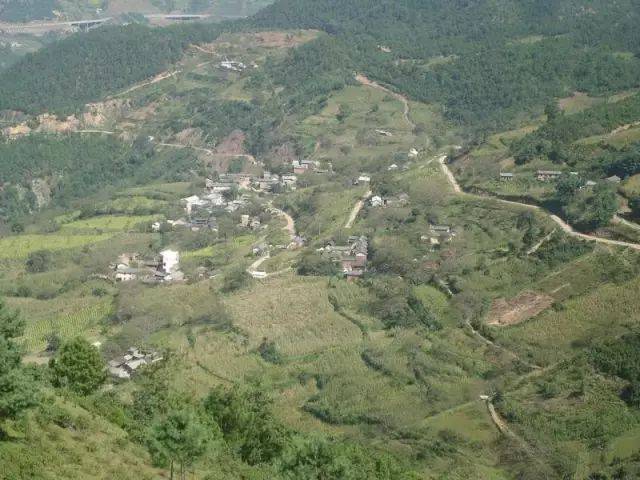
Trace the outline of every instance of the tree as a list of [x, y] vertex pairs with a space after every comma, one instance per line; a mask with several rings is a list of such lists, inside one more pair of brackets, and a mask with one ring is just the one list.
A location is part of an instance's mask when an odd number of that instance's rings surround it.
[[586, 231], [591, 231], [609, 224], [609, 223], [618, 209], [618, 201], [614, 189], [609, 185], [603, 184], [599, 184], [592, 189], [584, 189], [576, 192], [563, 208], [563, 211], [568, 221], [578, 229]]
[[282, 358], [274, 341], [270, 341], [265, 336], [262, 341], [258, 348], [258, 352], [263, 359], [267, 362], [275, 364], [282, 364]]
[[370, 305], [371, 313], [381, 319], [387, 328], [402, 327], [410, 327], [420, 325], [432, 330], [437, 330], [442, 327], [435, 317], [414, 294], [409, 286], [400, 278], [393, 276], [379, 276], [367, 283], [375, 299]]
[[584, 184], [584, 180], [577, 175], [568, 175], [564, 174], [559, 178], [556, 184], [556, 197], [561, 204], [567, 204]]
[[63, 344], [56, 359], [51, 359], [50, 366], [52, 371], [55, 386], [68, 388], [73, 391], [80, 394], [87, 395], [98, 389], [106, 379], [106, 375], [104, 363], [99, 351], [85, 340], [79, 337], [77, 337]]
[[259, 386], [236, 386], [231, 389], [226, 389], [219, 387], [211, 391], [204, 402], [204, 408], [209, 418], [218, 424], [226, 441], [240, 456], [246, 462], [253, 465], [272, 461], [281, 455], [289, 439], [289, 434], [283, 426], [276, 421], [271, 411], [272, 401]]
[[223, 280], [222, 291], [226, 293], [231, 292], [238, 290], [243, 287], [248, 283], [249, 279], [249, 275], [244, 267], [245, 266], [241, 264], [235, 266], [224, 274]]
[[340, 104], [336, 115], [336, 119], [341, 123], [342, 123], [351, 115], [352, 111], [352, 109], [350, 105], [346, 104]]
[[321, 438], [309, 438], [295, 437], [284, 454], [279, 466], [284, 478], [294, 480], [398, 480], [412, 478], [398, 464], [392, 457], [382, 454], [371, 455], [373, 453], [355, 444], [344, 442], [330, 442]]
[[297, 265], [297, 271], [299, 275], [316, 276], [332, 276], [337, 274], [340, 271], [335, 262], [330, 259], [323, 257], [317, 253], [312, 251], [307, 251], [299, 258]]
[[50, 353], [54, 353], [58, 351], [62, 342], [61, 338], [57, 333], [53, 332], [47, 334], [45, 338], [46, 342], [47, 342], [46, 351]]
[[150, 448], [157, 460], [170, 462], [170, 478], [174, 479], [174, 464], [178, 464], [180, 468], [180, 479], [185, 480], [185, 467], [191, 466], [195, 460], [205, 452], [211, 436], [194, 412], [187, 409], [183, 409], [169, 413], [164, 419], [153, 425], [150, 440]]
[[548, 122], [552, 122], [558, 117], [562, 114], [562, 112], [559, 107], [557, 102], [553, 101], [548, 103], [545, 107], [544, 112], [547, 117]]
[[635, 218], [640, 218], [640, 196], [635, 196], [629, 199], [629, 208], [631, 209], [632, 213]]
[[16, 417], [22, 411], [37, 403], [35, 382], [25, 372], [21, 364], [21, 351], [15, 339], [23, 335], [25, 323], [17, 312], [9, 310], [0, 298], [0, 419]]

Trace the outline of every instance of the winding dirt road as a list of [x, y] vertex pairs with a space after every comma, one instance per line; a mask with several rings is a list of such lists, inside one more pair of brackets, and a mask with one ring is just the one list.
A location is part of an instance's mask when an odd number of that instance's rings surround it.
[[[261, 279], [291, 271], [291, 268], [287, 268], [274, 272], [268, 273], [259, 269], [262, 264], [271, 257], [269, 252], [268, 252], [256, 260], [247, 268], [246, 272], [254, 278]], [[293, 218], [288, 213], [269, 204], [271, 212], [285, 219], [286, 223], [283, 229], [289, 234], [290, 240], [293, 240], [296, 235], [295, 222]]]
[[365, 194], [354, 206], [353, 210], [352, 210], [348, 219], [344, 227], [346, 229], [351, 229], [359, 213], [363, 208], [366, 201], [370, 198], [372, 194], [372, 190], [368, 190]]
[[454, 192], [466, 196], [484, 199], [490, 198], [500, 203], [512, 205], [543, 212], [549, 216], [565, 233], [571, 236], [585, 240], [610, 245], [631, 248], [640, 251], [640, 244], [603, 238], [592, 235], [582, 233], [575, 230], [566, 222], [556, 215], [547, 212], [537, 205], [533, 205], [512, 201], [505, 200], [493, 197], [487, 197], [464, 192], [446, 163], [447, 155], [442, 155], [438, 157], [438, 161]]
[[294, 219], [289, 214], [282, 210], [277, 208], [270, 205], [272, 212], [282, 217], [286, 220], [286, 224], [283, 228], [289, 234], [291, 241], [296, 236], [296, 232], [295, 223]]
[[386, 87], [376, 82], [371, 80], [367, 77], [361, 74], [356, 74], [355, 79], [362, 85], [378, 89], [392, 96], [398, 100], [402, 103], [404, 108], [403, 113], [403, 117], [405, 121], [412, 131], [414, 130], [416, 126], [414, 122], [409, 118], [410, 109], [409, 102], [408, 98], [403, 95], [393, 91]]
[[176, 70], [171, 72], [165, 72], [161, 73], [150, 79], [137, 84], [117, 94], [113, 95], [113, 97], [117, 97], [122, 96], [137, 90], [146, 86], [154, 84], [164, 80], [175, 76], [182, 72], [182, 70]]

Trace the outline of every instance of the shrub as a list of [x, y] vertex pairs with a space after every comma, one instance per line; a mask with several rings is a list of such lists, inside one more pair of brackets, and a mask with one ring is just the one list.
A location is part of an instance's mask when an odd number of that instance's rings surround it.
[[47, 250], [39, 250], [30, 253], [25, 263], [26, 270], [30, 273], [39, 273], [47, 271], [50, 267], [51, 261], [51, 253]]
[[275, 364], [282, 364], [282, 358], [274, 342], [270, 341], [266, 338], [264, 338], [258, 348], [258, 351], [261, 357], [267, 362]]
[[332, 261], [314, 252], [308, 251], [301, 256], [297, 264], [297, 271], [299, 275], [314, 276], [332, 276], [338, 274], [339, 270], [338, 266]]
[[242, 288], [248, 284], [249, 280], [249, 275], [246, 271], [245, 266], [241, 264], [234, 267], [230, 270], [224, 275], [223, 280], [222, 291], [226, 293], [236, 291]]

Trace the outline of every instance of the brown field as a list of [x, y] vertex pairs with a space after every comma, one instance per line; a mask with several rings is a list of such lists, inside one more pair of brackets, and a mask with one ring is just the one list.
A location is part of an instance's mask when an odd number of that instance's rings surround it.
[[530, 291], [524, 291], [512, 299], [508, 300], [502, 298], [494, 300], [489, 313], [488, 325], [504, 326], [515, 325], [523, 322], [537, 315], [551, 306], [553, 302], [553, 298], [547, 295]]

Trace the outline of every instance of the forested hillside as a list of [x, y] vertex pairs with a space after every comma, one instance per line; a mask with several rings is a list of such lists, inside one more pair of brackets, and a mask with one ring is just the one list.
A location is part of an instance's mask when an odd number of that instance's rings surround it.
[[[639, 85], [640, 62], [635, 55], [640, 51], [640, 41], [635, 26], [640, 18], [640, 10], [635, 2], [591, 2], [571, 1], [543, 2], [527, 1], [477, 2], [417, 1], [383, 2], [360, 0], [352, 3], [282, 1], [266, 9], [255, 17], [254, 24], [260, 27], [301, 27], [322, 29], [337, 36], [350, 52], [353, 65], [392, 85], [416, 99], [441, 104], [447, 117], [461, 124], [481, 125], [490, 131], [516, 117], [518, 112], [538, 108], [549, 98], [577, 90], [599, 94]], [[381, 52], [379, 45], [387, 46], [391, 52]]]
[[74, 111], [89, 101], [95, 100], [124, 87], [162, 72], [178, 59], [186, 46], [193, 42], [209, 41], [215, 38], [218, 32], [215, 27], [200, 25], [179, 26], [165, 29], [154, 29], [140, 25], [102, 28], [85, 35], [81, 34], [74, 35], [26, 56], [6, 71], [0, 74], [0, 109], [11, 109], [34, 113], [44, 111], [67, 113]]
[[[517, 117], [518, 111], [539, 109], [549, 98], [577, 90], [599, 94], [639, 85], [640, 61], [635, 55], [640, 49], [637, 27], [640, 13], [635, 2], [585, 2], [564, 0], [556, 2], [513, 2], [386, 1], [320, 2], [282, 0], [242, 24], [254, 28], [317, 28], [335, 36], [341, 44], [340, 59], [331, 54], [337, 65], [348, 65], [347, 71], [362, 70], [419, 100], [441, 104], [446, 116], [457, 123], [482, 126], [484, 130], [497, 128]], [[186, 43], [199, 39], [214, 38], [219, 27], [196, 27], [158, 32], [138, 27], [94, 32], [84, 37], [82, 42], [72, 38], [26, 58], [0, 78], [0, 107], [33, 111], [69, 109], [165, 69], [175, 60]], [[390, 52], [381, 51], [379, 45], [385, 46]]]
[[0, 6], [0, 21], [11, 22], [23, 22], [31, 20], [47, 19], [53, 17], [53, 11], [58, 5], [57, 0], [5, 0]]

